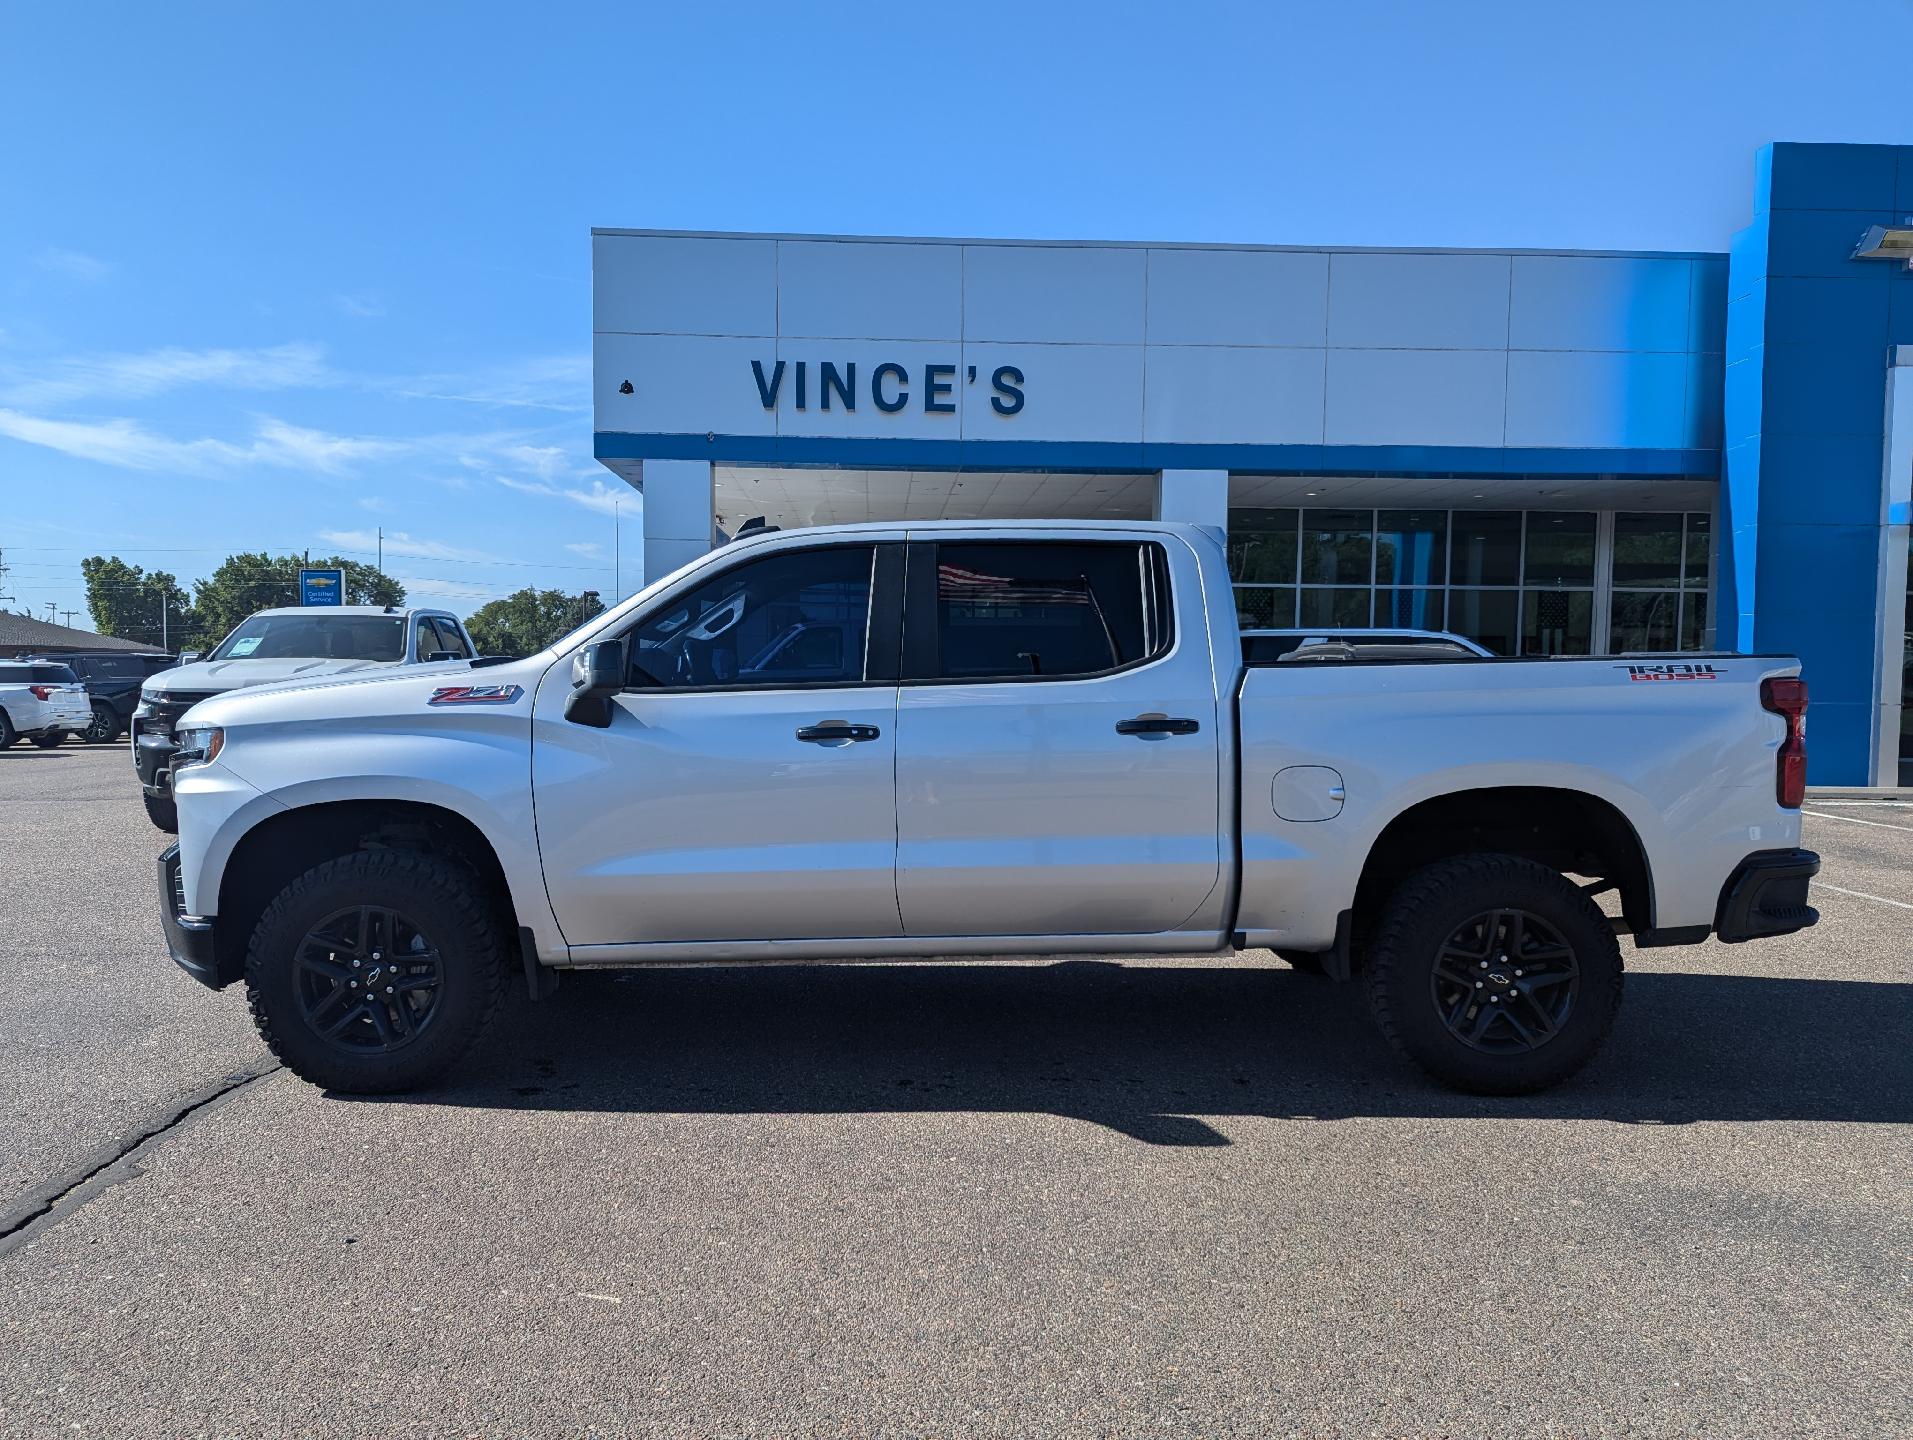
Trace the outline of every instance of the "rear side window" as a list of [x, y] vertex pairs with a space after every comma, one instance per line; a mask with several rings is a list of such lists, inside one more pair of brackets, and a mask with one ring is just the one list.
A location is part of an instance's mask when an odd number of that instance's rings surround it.
[[32, 674], [32, 681], [37, 683], [66, 684], [77, 683], [78, 678], [72, 668], [63, 664], [38, 664], [30, 667]]
[[1102, 674], [1152, 660], [1167, 652], [1173, 639], [1165, 552], [1154, 542], [958, 543], [935, 547], [936, 678], [967, 680], [1069, 678]]
[[31, 667], [18, 664], [0, 664], [0, 683], [29, 683], [33, 677]]
[[146, 667], [138, 658], [130, 656], [95, 656], [76, 663], [75, 669], [84, 666], [84, 672], [89, 678], [108, 679], [141, 679], [147, 672]]

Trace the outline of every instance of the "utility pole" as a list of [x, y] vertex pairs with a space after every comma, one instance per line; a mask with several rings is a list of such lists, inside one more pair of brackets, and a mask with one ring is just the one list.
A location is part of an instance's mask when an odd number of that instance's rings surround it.
[[622, 601], [621, 574], [621, 518], [618, 499], [614, 499], [614, 604]]
[[69, 628], [71, 628], [70, 622], [73, 616], [78, 613], [75, 609], [66, 609], [59, 612], [63, 618], [63, 623]]
[[377, 564], [376, 568], [381, 576], [383, 575], [382, 553], [383, 541], [382, 524], [378, 529], [377, 556]]

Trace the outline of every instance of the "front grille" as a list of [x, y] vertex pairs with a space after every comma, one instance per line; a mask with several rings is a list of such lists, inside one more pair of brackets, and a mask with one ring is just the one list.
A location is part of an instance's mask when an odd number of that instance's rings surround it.
[[169, 692], [163, 697], [146, 697], [152, 713], [143, 724], [146, 729], [158, 734], [171, 734], [177, 723], [192, 706], [220, 692]]

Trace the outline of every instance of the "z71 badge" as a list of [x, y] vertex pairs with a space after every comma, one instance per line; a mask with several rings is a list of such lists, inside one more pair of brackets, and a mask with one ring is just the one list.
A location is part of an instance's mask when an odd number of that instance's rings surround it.
[[516, 684], [438, 687], [427, 702], [431, 706], [475, 704], [511, 704], [523, 693], [522, 687]]
[[1724, 672], [1718, 671], [1710, 664], [1680, 663], [1660, 663], [1656, 664], [1630, 664], [1614, 667], [1627, 671], [1629, 682], [1690, 681], [1712, 681], [1720, 678]]

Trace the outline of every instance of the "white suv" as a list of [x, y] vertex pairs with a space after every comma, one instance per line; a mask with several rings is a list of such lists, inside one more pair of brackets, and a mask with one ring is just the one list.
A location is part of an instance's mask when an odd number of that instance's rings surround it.
[[14, 662], [0, 660], [0, 750], [9, 747], [20, 737], [46, 749], [59, 745], [70, 734], [83, 734], [93, 721], [88, 693], [68, 665], [45, 662]]

